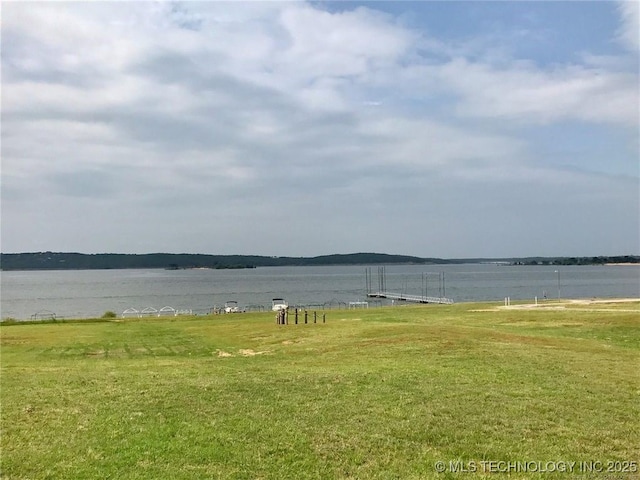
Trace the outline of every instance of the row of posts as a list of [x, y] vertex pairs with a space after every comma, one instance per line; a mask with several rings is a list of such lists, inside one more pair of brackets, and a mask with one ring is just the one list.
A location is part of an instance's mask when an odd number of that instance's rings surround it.
[[[289, 323], [289, 314], [288, 309], [280, 309], [276, 314], [276, 324], [285, 325]], [[299, 312], [297, 308], [294, 311], [294, 320], [295, 324], [299, 324]], [[309, 312], [306, 310], [304, 310], [304, 322], [305, 324], [309, 323]], [[317, 323], [318, 319], [317, 311], [313, 311], [313, 323]], [[322, 323], [326, 323], [326, 315], [323, 311], [322, 318]]]

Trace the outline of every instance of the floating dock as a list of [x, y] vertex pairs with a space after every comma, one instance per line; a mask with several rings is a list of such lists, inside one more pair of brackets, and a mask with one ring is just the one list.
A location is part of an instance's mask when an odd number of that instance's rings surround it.
[[443, 304], [452, 304], [454, 303], [453, 299], [442, 297], [434, 297], [415, 295], [410, 295], [398, 293], [386, 292], [373, 292], [366, 295], [370, 298], [383, 298], [392, 300], [426, 304], [428, 303]]

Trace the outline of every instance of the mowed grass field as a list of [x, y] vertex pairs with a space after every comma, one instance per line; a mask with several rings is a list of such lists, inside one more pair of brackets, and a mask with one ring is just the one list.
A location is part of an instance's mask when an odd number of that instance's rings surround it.
[[[497, 304], [420, 305], [369, 310], [326, 310], [327, 323], [304, 323], [278, 326], [272, 312], [213, 316], [63, 322], [40, 324], [5, 324], [1, 326], [1, 479], [357, 479], [502, 478], [639, 478], [640, 444], [640, 301], [554, 308], [496, 308]], [[505, 462], [525, 462], [505, 472]]]

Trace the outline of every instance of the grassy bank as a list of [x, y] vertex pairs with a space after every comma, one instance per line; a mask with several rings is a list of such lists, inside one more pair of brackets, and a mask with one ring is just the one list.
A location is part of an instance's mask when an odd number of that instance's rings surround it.
[[[577, 474], [584, 478], [638, 478], [640, 451], [640, 302], [604, 308], [506, 309], [484, 304], [434, 305], [327, 312], [327, 323], [277, 326], [271, 313], [165, 319], [1, 325], [2, 479], [78, 478], [175, 479], [226, 478], [267, 479], [343, 478], [390, 479], [503, 477], [507, 478], [562, 478]], [[523, 470], [568, 468], [575, 461], [572, 473], [527, 472]], [[542, 462], [518, 465], [503, 473], [507, 462]], [[453, 472], [463, 467], [476, 473]]]

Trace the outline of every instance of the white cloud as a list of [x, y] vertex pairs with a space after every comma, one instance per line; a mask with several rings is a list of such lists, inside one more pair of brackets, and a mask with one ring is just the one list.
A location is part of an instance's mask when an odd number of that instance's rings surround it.
[[370, 151], [362, 160], [354, 159], [354, 162], [361, 162], [366, 166], [376, 164], [398, 166], [402, 165], [421, 168], [430, 173], [435, 168], [454, 169], [469, 162], [502, 164], [509, 161], [514, 162], [522, 151], [523, 144], [509, 137], [471, 131], [428, 120], [421, 120], [390, 116], [389, 114], [368, 119], [362, 122], [360, 131], [373, 139]]
[[290, 37], [290, 46], [283, 51], [282, 59], [290, 68], [298, 70], [303, 78], [355, 76], [365, 74], [381, 65], [395, 62], [415, 40], [409, 32], [394, 25], [389, 17], [364, 8], [341, 13], [328, 13], [307, 6], [283, 10], [280, 22]]
[[618, 32], [618, 38], [624, 46], [637, 54], [640, 50], [640, 2], [637, 0], [620, 0], [618, 3], [618, 9], [621, 19], [621, 25]]
[[445, 65], [436, 73], [447, 88], [461, 95], [462, 99], [458, 106], [458, 114], [494, 118], [514, 119], [522, 122], [545, 123], [569, 119], [600, 123], [617, 123], [634, 127], [638, 122], [638, 104], [640, 100], [636, 75], [622, 72], [612, 72], [580, 66], [563, 66], [550, 71], [542, 71], [528, 64], [515, 63], [508, 69], [496, 69], [489, 65], [470, 63], [464, 59], [457, 59]]
[[[624, 68], [624, 60], [595, 58], [581, 65], [556, 65], [552, 69], [505, 57], [492, 64], [491, 55], [464, 57], [464, 49], [398, 24], [393, 16], [375, 11], [376, 5], [335, 14], [302, 2], [170, 3], [123, 2], [114, 4], [84, 3], [3, 4], [3, 156], [3, 241], [9, 250], [124, 250], [127, 244], [101, 226], [97, 238], [74, 234], [85, 227], [72, 219], [76, 215], [86, 220], [95, 208], [102, 221], [149, 238], [138, 243], [143, 250], [237, 252], [291, 255], [328, 253], [321, 242], [340, 245], [342, 251], [368, 250], [373, 238], [381, 250], [421, 254], [418, 239], [425, 231], [444, 253], [461, 228], [446, 226], [453, 214], [460, 224], [492, 219], [497, 210], [511, 218], [544, 195], [557, 202], [567, 195], [565, 214], [576, 210], [581, 192], [597, 189], [605, 206], [621, 200], [605, 193], [615, 182], [582, 175], [574, 182], [556, 165], [540, 166], [538, 146], [524, 135], [525, 127], [575, 121], [624, 129], [637, 126], [638, 76]], [[293, 223], [288, 244], [280, 247], [281, 233], [269, 231], [263, 217], [274, 212]], [[68, 233], [56, 232], [57, 246], [33, 232], [64, 222]], [[407, 229], [408, 240], [390, 232], [377, 239], [380, 220]], [[439, 241], [429, 227], [439, 224], [451, 229]], [[311, 242], [305, 232], [324, 224], [324, 232]], [[238, 223], [222, 231], [217, 223], [237, 217]], [[627, 202], [634, 188], [625, 182], [623, 200]], [[175, 225], [177, 232], [166, 233], [166, 223]], [[198, 232], [184, 240], [183, 230]], [[362, 215], [374, 206], [376, 216]], [[167, 242], [147, 248], [150, 241]], [[471, 209], [483, 203], [485, 211]]]

